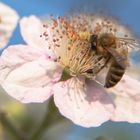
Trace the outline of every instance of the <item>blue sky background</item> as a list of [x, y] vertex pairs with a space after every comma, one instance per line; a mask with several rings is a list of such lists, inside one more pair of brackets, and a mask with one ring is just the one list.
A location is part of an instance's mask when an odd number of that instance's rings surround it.
[[[26, 16], [33, 14], [40, 16], [51, 14], [59, 15], [63, 15], [69, 12], [74, 11], [79, 11], [94, 12], [101, 11], [104, 13], [114, 16], [119, 19], [120, 19], [122, 23], [127, 25], [128, 26], [136, 33], [139, 38], [140, 36], [140, 0], [60, 0], [62, 1], [54, 0], [0, 0], [3, 2], [7, 4], [13, 8], [18, 12], [21, 17]], [[140, 140], [140, 124], [117, 123], [116, 123], [108, 122], [102, 126], [97, 128], [93, 128], [87, 129], [76, 126], [74, 126], [70, 133], [66, 136], [68, 140], [73, 140], [77, 139], [84, 140], [91, 140], [94, 136], [94, 138], [101, 135], [114, 136], [112, 137], [116, 136], [116, 140], [120, 140], [118, 135], [116, 134], [121, 133], [125, 133], [129, 136], [130, 140]], [[17, 27], [14, 33], [14, 35], [10, 41], [9, 44], [14, 44], [23, 43], [23, 41], [20, 35], [19, 28], [20, 27]], [[134, 56], [137, 61], [140, 61], [140, 52], [137, 52], [135, 56]], [[124, 140], [125, 140], [125, 136], [124, 135]]]

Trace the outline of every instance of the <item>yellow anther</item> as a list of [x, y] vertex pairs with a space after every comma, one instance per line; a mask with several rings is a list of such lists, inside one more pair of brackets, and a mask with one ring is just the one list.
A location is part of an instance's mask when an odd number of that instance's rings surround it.
[[89, 41], [90, 40], [90, 36], [91, 36], [90, 32], [85, 32], [87, 31], [83, 32], [79, 32], [78, 34], [80, 38], [80, 39], [84, 40], [88, 40]]

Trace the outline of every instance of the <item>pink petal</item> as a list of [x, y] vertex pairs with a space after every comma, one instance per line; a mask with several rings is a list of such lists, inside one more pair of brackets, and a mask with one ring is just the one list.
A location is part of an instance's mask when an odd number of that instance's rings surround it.
[[56, 105], [59, 109], [62, 114], [71, 120], [75, 123], [82, 126], [87, 127], [99, 126], [100, 125], [104, 122], [110, 119], [111, 113], [112, 115], [113, 107], [112, 100], [105, 92], [101, 87], [92, 81], [86, 81], [86, 84], [85, 84], [83, 79], [71, 78], [73, 79], [68, 80], [65, 82], [60, 82], [54, 86], [54, 100]]
[[115, 121], [126, 121], [134, 123], [139, 122], [140, 122], [140, 81], [134, 79], [126, 75], [124, 75], [123, 79], [121, 81], [118, 85], [108, 91], [111, 92], [112, 92], [114, 96], [114, 100], [115, 106], [116, 108], [113, 117], [112, 115], [112, 120]]
[[110, 91], [117, 95], [125, 96], [125, 97], [140, 96], [140, 81], [137, 80], [132, 78], [127, 75], [124, 75], [121, 81], [114, 87], [108, 90]]
[[8, 6], [0, 2], [0, 48], [5, 47], [7, 44], [11, 36], [13, 31], [15, 28], [16, 27], [19, 16], [18, 16], [17, 12]]
[[41, 33], [42, 35], [43, 26], [41, 22], [38, 18], [34, 16], [29, 16], [31, 17], [25, 17], [20, 20], [20, 25], [21, 33], [23, 38], [26, 42], [28, 44], [31, 46], [39, 47], [43, 47], [45, 45], [45, 41], [41, 38], [40, 37]]
[[56, 64], [56, 63], [47, 59], [37, 50], [28, 46], [14, 46], [10, 47], [4, 51], [0, 60], [0, 79], [2, 87], [5, 89], [8, 94], [20, 101], [25, 103], [32, 102], [42, 102], [46, 100], [52, 95], [51, 90], [54, 83], [59, 77], [60, 79], [61, 70]]
[[10, 46], [6, 49], [5, 49], [0, 58], [0, 83], [4, 80], [6, 75], [13, 69], [16, 67], [17, 67], [27, 62], [33, 61], [42, 57], [45, 57], [42, 52], [38, 49], [33, 48], [28, 46], [22, 45], [13, 45], [15, 46]]
[[20, 20], [20, 26], [21, 34], [26, 43], [30, 46], [35, 47], [42, 49], [47, 52], [47, 54], [53, 57], [55, 57], [54, 54], [54, 52], [53, 51], [49, 49], [49, 41], [47, 41], [43, 38], [39, 36], [44, 32], [43, 24], [40, 20], [40, 19], [35, 16], [31, 16], [29, 17], [25, 17]]

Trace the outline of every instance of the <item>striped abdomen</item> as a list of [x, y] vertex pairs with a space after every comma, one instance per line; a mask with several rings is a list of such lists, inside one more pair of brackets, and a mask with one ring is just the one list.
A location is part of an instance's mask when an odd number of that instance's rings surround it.
[[123, 68], [114, 60], [112, 60], [112, 62], [108, 72], [107, 75], [105, 82], [105, 86], [106, 88], [110, 88], [114, 86], [120, 81], [122, 77], [125, 72], [125, 68]]

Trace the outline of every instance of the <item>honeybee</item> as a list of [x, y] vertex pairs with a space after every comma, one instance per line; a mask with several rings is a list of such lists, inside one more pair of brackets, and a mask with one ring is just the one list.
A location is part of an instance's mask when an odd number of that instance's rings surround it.
[[[90, 40], [91, 45], [91, 49], [96, 52], [97, 55], [109, 56], [111, 63], [105, 80], [105, 84], [104, 87], [109, 88], [110, 88], [116, 85], [121, 79], [124, 74], [126, 69], [129, 64], [128, 63], [128, 49], [125, 45], [124, 48], [118, 51], [117, 40], [118, 39], [120, 39], [116, 37], [116, 36], [111, 33], [104, 33], [99, 36], [97, 35], [91, 35]], [[125, 39], [124, 37], [124, 41], [125, 43]]]

